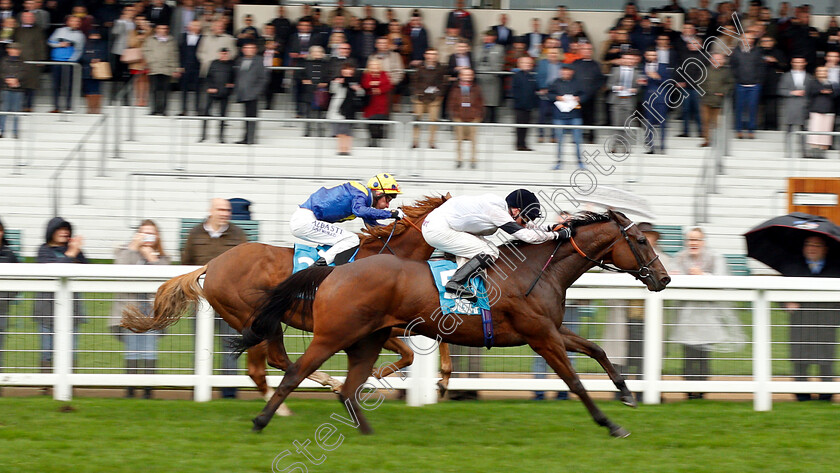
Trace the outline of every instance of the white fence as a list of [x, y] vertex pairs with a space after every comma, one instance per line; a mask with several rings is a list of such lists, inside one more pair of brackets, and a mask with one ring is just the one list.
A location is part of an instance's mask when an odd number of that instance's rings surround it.
[[[627, 275], [589, 273], [584, 275], [567, 294], [573, 305], [589, 313], [576, 319], [572, 329], [606, 347], [611, 344], [641, 344], [641, 355], [623, 354], [610, 360], [621, 365], [640, 364], [642, 372], [628, 375], [628, 388], [643, 393], [644, 403], [659, 403], [662, 392], [752, 393], [756, 410], [770, 410], [774, 393], [840, 393], [840, 382], [833, 381], [833, 372], [813, 376], [793, 375], [790, 367], [796, 362], [829, 364], [829, 371], [838, 365], [836, 333], [840, 319], [812, 329], [835, 334], [805, 345], [830, 345], [831, 354], [827, 360], [794, 359], [790, 351], [790, 316], [782, 304], [824, 302], [840, 304], [840, 287], [835, 279], [813, 278], [676, 276], [666, 291], [653, 294]], [[161, 282], [196, 268], [185, 266], [144, 266], [39, 264], [0, 264], [0, 298], [5, 300], [0, 317], [0, 386], [53, 386], [55, 399], [70, 400], [73, 386], [160, 386], [193, 388], [195, 401], [209, 401], [213, 387], [253, 387], [242, 369], [218, 368], [219, 359], [225, 357], [224, 334], [214, 334], [213, 310], [204, 303], [194, 318], [187, 317], [160, 336], [160, 361], [152, 370], [125, 370], [121, 358], [126, 352], [107, 329], [114, 322], [112, 305], [131, 295], [154, 293]], [[486, 369], [456, 370], [450, 390], [565, 391], [567, 386], [555, 376], [546, 377], [530, 368], [536, 357], [528, 348], [498, 348], [462, 356], [464, 360], [477, 356]], [[744, 336], [727, 352], [705, 351], [708, 372], [687, 374], [679, 369], [679, 360], [686, 361], [682, 340], [673, 338], [684, 310], [701, 308], [713, 314], [708, 305], [731, 311], [730, 319], [710, 318], [709, 325], [722, 324]], [[417, 354], [406, 378], [390, 377], [386, 383], [396, 389], [407, 389], [409, 404], [418, 405], [436, 402], [438, 352], [434, 349], [429, 355]], [[615, 391], [611, 382], [590, 359], [575, 357], [576, 367], [589, 391]], [[55, 298], [51, 328], [39, 330], [32, 313], [37, 303]], [[640, 335], [611, 337], [607, 330], [636, 324]], [[298, 339], [285, 337], [292, 358], [304, 348], [305, 334]], [[643, 320], [629, 321], [625, 314], [634, 304], [643, 307]], [[324, 368], [341, 379], [340, 357], [329, 361]], [[413, 341], [418, 348], [430, 347], [433, 341], [419, 337]], [[45, 334], [54, 340], [52, 351], [45, 347]], [[271, 375], [268, 383], [276, 387], [281, 376]], [[825, 382], [800, 382], [817, 377]], [[318, 387], [308, 380], [301, 387]]]

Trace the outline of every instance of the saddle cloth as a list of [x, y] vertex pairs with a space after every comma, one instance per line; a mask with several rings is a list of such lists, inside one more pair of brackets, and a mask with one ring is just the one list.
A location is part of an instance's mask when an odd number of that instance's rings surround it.
[[428, 262], [435, 281], [436, 286], [439, 293], [441, 308], [443, 314], [455, 313], [469, 315], [481, 315], [481, 309], [489, 311], [490, 306], [484, 283], [481, 278], [474, 276], [470, 281], [470, 286], [478, 297], [477, 303], [472, 303], [464, 299], [458, 298], [454, 295], [445, 291], [445, 285], [455, 273], [457, 267], [455, 262], [447, 260], [434, 260]]
[[[298, 272], [311, 266], [316, 260], [320, 258], [319, 252], [327, 251], [331, 246], [322, 245], [317, 247], [294, 243], [293, 266], [293, 274]], [[336, 262], [342, 264], [354, 261], [358, 246], [336, 256], [335, 262], [329, 265], [334, 267]]]

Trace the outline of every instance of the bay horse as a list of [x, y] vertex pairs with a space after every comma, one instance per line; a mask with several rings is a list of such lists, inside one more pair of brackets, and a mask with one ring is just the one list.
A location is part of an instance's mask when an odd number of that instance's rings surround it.
[[[174, 324], [203, 297], [230, 327], [240, 332], [257, 307], [263, 294], [292, 275], [294, 250], [288, 247], [279, 247], [258, 243], [245, 243], [228, 250], [197, 270], [168, 280], [157, 290], [152, 317], [147, 316], [131, 305], [123, 311], [122, 326], [136, 332], [159, 330]], [[359, 259], [386, 252], [405, 258], [421, 261], [428, 260], [434, 249], [426, 243], [419, 228], [426, 215], [452, 197], [448, 193], [443, 196], [427, 196], [412, 205], [402, 207], [406, 217], [387, 226], [366, 228], [360, 236], [360, 247], [355, 258]], [[281, 340], [254, 346], [248, 350], [248, 373], [260, 392], [268, 399], [270, 394], [266, 378], [266, 361], [271, 366], [284, 371], [291, 363]], [[384, 348], [398, 353], [402, 358], [375, 373], [378, 378], [387, 376], [413, 363], [413, 352], [398, 336], [403, 335], [403, 330], [395, 330], [394, 336], [385, 341]], [[336, 390], [340, 388], [340, 382], [321, 372], [309, 374], [310, 379]], [[302, 330], [311, 331], [311, 327], [291, 313], [285, 324]], [[447, 347], [440, 347], [445, 351], [441, 359], [445, 379], [452, 372]], [[277, 413], [287, 415], [291, 413], [284, 405]], [[199, 278], [204, 274], [204, 287], [199, 286]]]
[[[381, 349], [395, 327], [411, 327], [412, 332], [455, 344], [478, 347], [485, 345], [481, 318], [453, 315], [449, 323], [440, 324], [448, 317], [440, 317], [438, 292], [427, 263], [407, 260], [391, 255], [378, 255], [338, 267], [312, 267], [294, 275], [270, 291], [237, 342], [234, 351], [239, 353], [266, 340], [280, 340], [287, 311], [292, 311], [311, 321], [313, 337], [309, 346], [301, 357], [287, 368], [285, 376], [262, 411], [253, 421], [255, 432], [264, 429], [277, 408], [301, 381], [339, 350], [347, 352], [348, 372], [339, 397], [363, 434], [373, 433], [356, 399], [372, 370]], [[605, 214], [581, 213], [565, 223], [574, 233], [570, 243], [547, 242], [534, 245], [503, 245], [501, 255], [507, 261], [516, 261], [515, 269], [507, 272], [497, 261], [486, 273], [486, 290], [491, 296], [496, 346], [518, 346], [527, 344], [545, 360], [584, 404], [597, 424], [608, 428], [614, 437], [626, 437], [630, 433], [608, 419], [592, 400], [572, 367], [566, 351], [566, 338], [561, 330], [565, 306], [565, 292], [584, 272], [597, 265], [631, 273], [652, 291], [662, 291], [671, 280], [641, 231], [621, 213], [610, 211]]]

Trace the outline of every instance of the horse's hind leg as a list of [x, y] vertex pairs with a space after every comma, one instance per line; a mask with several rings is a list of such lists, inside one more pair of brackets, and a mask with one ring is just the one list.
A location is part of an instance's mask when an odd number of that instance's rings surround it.
[[567, 385], [572, 392], [578, 396], [587, 408], [596, 423], [609, 429], [612, 436], [621, 438], [629, 436], [629, 432], [623, 428], [609, 420], [606, 416], [595, 404], [583, 386], [577, 374], [572, 367], [565, 348], [563, 336], [557, 331], [553, 330], [548, 333], [535, 337], [528, 337], [528, 343], [538, 354], [542, 356]]
[[452, 371], [452, 360], [450, 354], [450, 349], [449, 344], [445, 343], [439, 343], [440, 366], [440, 370], [442, 378], [438, 383], [439, 392], [441, 397], [443, 397], [447, 390]]
[[259, 415], [253, 421], [254, 425], [253, 431], [261, 431], [269, 422], [273, 414], [290, 394], [301, 382], [341, 348], [340, 343], [320, 337], [316, 334], [309, 346], [300, 358], [294, 363], [288, 366], [285, 376]]
[[388, 376], [409, 366], [414, 362], [414, 353], [407, 344], [395, 336], [390, 336], [384, 343], [383, 348], [396, 353], [402, 357], [394, 363], [389, 363], [378, 370], [374, 372], [374, 376], [378, 379]]
[[564, 339], [565, 346], [568, 351], [572, 351], [586, 355], [596, 360], [602, 367], [609, 376], [620, 393], [620, 399], [626, 405], [632, 407], [637, 407], [636, 401], [632, 393], [627, 387], [624, 379], [609, 360], [604, 350], [597, 344], [587, 339], [576, 334], [562, 325], [559, 329]]
[[[371, 434], [373, 431], [363, 414], [359, 404], [359, 398], [362, 394], [362, 387], [369, 377], [380, 352], [389, 336], [391, 329], [383, 329], [366, 336], [345, 350], [348, 356], [348, 373], [339, 398], [348, 410], [350, 417], [357, 419], [359, 431], [363, 434]], [[369, 410], [373, 408], [368, 403], [365, 408]]]

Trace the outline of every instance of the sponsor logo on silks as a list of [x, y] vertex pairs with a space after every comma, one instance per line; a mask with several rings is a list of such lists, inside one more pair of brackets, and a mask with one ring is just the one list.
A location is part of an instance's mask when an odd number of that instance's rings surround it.
[[795, 221], [794, 224], [795, 227], [800, 229], [809, 230], [814, 230], [818, 228], [819, 228], [819, 224], [811, 222], [801, 221]]

